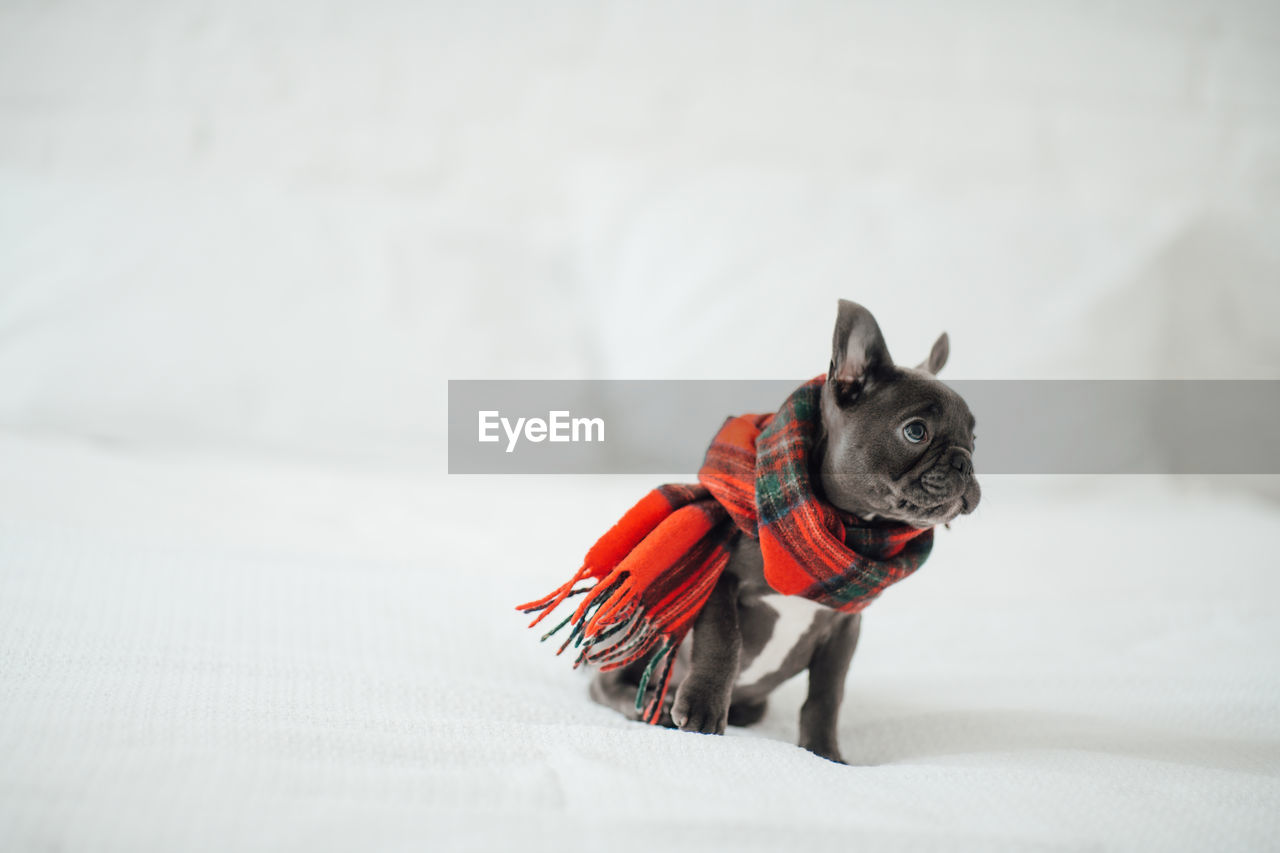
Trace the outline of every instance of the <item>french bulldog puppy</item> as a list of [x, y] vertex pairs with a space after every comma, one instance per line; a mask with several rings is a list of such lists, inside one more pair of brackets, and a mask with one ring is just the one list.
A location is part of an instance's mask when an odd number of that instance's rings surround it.
[[[946, 362], [950, 347], [946, 333], [938, 338], [925, 362], [913, 369], [894, 365], [875, 318], [863, 306], [841, 299], [834, 333], [832, 358], [822, 394], [821, 429], [814, 446], [815, 480], [829, 503], [865, 521], [888, 520], [923, 528], [944, 524], [977, 508], [981, 492], [972, 467], [975, 419], [961, 397], [934, 377]], [[727, 724], [747, 726], [763, 718], [769, 693], [782, 683], [808, 668], [808, 693], [799, 715], [799, 746], [843, 764], [837, 741], [837, 724], [846, 676], [860, 633], [861, 613], [844, 614], [798, 596], [780, 596], [765, 582], [759, 540], [740, 532], [731, 545], [731, 559], [676, 658], [663, 723], [686, 731], [722, 734]], [[589, 690], [596, 701], [636, 719], [636, 692], [646, 661], [596, 675]]]

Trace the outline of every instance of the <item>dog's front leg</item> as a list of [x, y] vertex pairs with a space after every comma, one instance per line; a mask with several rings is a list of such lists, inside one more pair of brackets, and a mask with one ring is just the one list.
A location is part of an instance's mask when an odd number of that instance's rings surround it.
[[861, 614], [846, 614], [840, 616], [832, 626], [831, 633], [816, 648], [810, 663], [808, 693], [800, 715], [800, 746], [832, 761], [844, 763], [838, 747], [837, 724], [848, 669], [857, 644], [860, 631]]
[[737, 615], [738, 579], [726, 573], [721, 576], [693, 626], [690, 671], [678, 688], [672, 712], [672, 719], [681, 730], [723, 735], [726, 727], [731, 694], [738, 673], [741, 641]]

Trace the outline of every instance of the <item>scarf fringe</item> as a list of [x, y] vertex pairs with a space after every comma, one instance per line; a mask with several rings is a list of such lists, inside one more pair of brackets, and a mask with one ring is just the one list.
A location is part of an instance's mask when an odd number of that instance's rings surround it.
[[[677, 632], [665, 631], [647, 616], [638, 596], [644, 589], [638, 584], [628, 584], [630, 573], [624, 570], [616, 572], [617, 577], [595, 582], [593, 586], [577, 589], [572, 588], [579, 577], [543, 598], [517, 608], [526, 613], [539, 613], [530, 626], [536, 624], [568, 597], [589, 592], [588, 597], [572, 613], [540, 637], [544, 642], [570, 624], [573, 628], [556, 651], [558, 656], [572, 645], [580, 650], [573, 663], [575, 669], [584, 664], [595, 665], [602, 671], [614, 670], [649, 656], [637, 688], [635, 708], [646, 723], [658, 723], [668, 690], [675, 653], [688, 630]], [[646, 704], [644, 697], [651, 682], [655, 687], [653, 696]], [[578, 575], [590, 575], [585, 565]]]
[[[556, 651], [560, 655], [571, 646], [579, 650], [573, 666], [594, 665], [607, 672], [644, 659], [648, 661], [638, 686], [636, 704], [646, 722], [655, 723], [660, 718], [676, 653], [728, 561], [728, 552], [723, 546], [723, 525], [728, 523], [722, 510], [699, 488], [677, 487], [652, 491], [636, 505], [592, 548], [582, 566], [571, 579], [546, 596], [516, 608], [526, 614], [537, 613], [529, 627], [535, 626], [571, 596], [584, 595], [571, 614], [541, 636], [545, 641], [570, 625], [570, 631]], [[652, 684], [652, 698], [646, 703], [643, 697]]]

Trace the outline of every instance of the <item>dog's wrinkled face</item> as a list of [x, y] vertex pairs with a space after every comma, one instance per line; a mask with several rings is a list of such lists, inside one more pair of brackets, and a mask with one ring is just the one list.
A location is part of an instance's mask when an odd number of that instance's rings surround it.
[[974, 418], [962, 397], [934, 377], [948, 356], [948, 336], [940, 336], [927, 361], [915, 369], [894, 366], [874, 317], [864, 307], [841, 299], [834, 339], [832, 363], [822, 396], [823, 437], [817, 454], [821, 487], [830, 503], [863, 519], [887, 519], [923, 528], [946, 523], [977, 508], [981, 491], [973, 472]]

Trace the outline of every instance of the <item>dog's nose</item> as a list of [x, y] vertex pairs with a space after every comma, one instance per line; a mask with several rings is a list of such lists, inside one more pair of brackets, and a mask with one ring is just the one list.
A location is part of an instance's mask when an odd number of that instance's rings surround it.
[[967, 477], [972, 474], [972, 463], [971, 458], [968, 452], [960, 448], [952, 449], [950, 460], [950, 464], [952, 468], [960, 472], [962, 476]]

